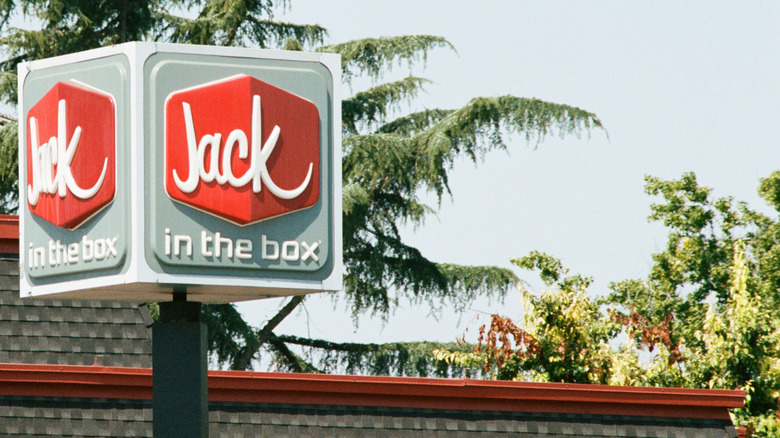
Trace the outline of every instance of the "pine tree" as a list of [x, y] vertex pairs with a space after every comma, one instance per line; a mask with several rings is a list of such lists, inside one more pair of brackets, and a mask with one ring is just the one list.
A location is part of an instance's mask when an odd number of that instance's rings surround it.
[[[575, 107], [510, 96], [473, 99], [462, 108], [453, 110], [433, 109], [405, 114], [401, 111], [426, 86], [427, 80], [412, 76], [385, 84], [380, 81], [394, 66], [424, 63], [430, 50], [453, 48], [444, 38], [425, 35], [373, 38], [322, 46], [327, 31], [320, 26], [275, 22], [274, 13], [287, 6], [287, 1], [257, 0], [18, 0], [0, 0], [0, 12], [4, 34], [0, 41], [9, 57], [0, 64], [0, 94], [12, 106], [16, 100], [16, 65], [21, 62], [134, 40], [319, 51], [341, 54], [344, 81], [363, 76], [371, 79], [374, 85], [343, 100], [343, 225], [346, 299], [355, 313], [372, 312], [387, 316], [399, 299], [460, 307], [481, 295], [500, 296], [518, 280], [510, 270], [489, 266], [464, 266], [436, 263], [403, 241], [398, 228], [405, 224], [419, 225], [438, 207], [423, 204], [421, 195], [432, 192], [440, 199], [450, 194], [447, 174], [460, 156], [477, 162], [488, 151], [507, 148], [506, 136], [514, 133], [536, 142], [551, 134], [567, 135], [602, 128], [598, 117]], [[429, 343], [380, 345], [345, 344], [275, 335], [275, 327], [305, 299], [295, 296], [261, 329], [250, 327], [232, 305], [205, 306], [204, 317], [208, 323], [210, 349], [215, 360], [234, 369], [249, 369], [261, 348], [272, 351], [281, 369], [300, 371], [333, 370], [306, 363], [289, 348], [291, 344], [323, 350], [324, 363], [342, 363], [347, 371], [423, 375], [448, 373], [445, 363], [426, 360], [437, 346]], [[10, 115], [0, 119], [0, 153], [5, 164], [0, 169], [0, 211], [11, 212], [17, 208], [16, 121]], [[8, 18], [15, 13], [31, 17], [40, 22], [40, 30], [10, 29]]]

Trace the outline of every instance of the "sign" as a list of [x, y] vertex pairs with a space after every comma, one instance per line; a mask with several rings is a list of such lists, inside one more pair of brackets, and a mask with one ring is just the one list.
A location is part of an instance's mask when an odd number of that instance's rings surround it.
[[115, 106], [112, 96], [75, 81], [58, 82], [58, 83], [31, 108], [27, 116], [27, 204], [33, 214], [59, 227], [74, 229], [108, 205], [115, 196], [116, 158], [116, 125]]
[[21, 296], [55, 295], [80, 298], [102, 298], [138, 301], [169, 299], [173, 287], [185, 287], [192, 301], [222, 302], [341, 289], [341, 229], [339, 59], [337, 55], [147, 43], [132, 43], [19, 65], [20, 121], [20, 171], [21, 285]]
[[165, 174], [166, 192], [172, 199], [241, 225], [245, 225], [310, 207], [320, 198], [319, 115], [316, 104], [247, 75], [240, 75], [171, 94], [165, 104]]

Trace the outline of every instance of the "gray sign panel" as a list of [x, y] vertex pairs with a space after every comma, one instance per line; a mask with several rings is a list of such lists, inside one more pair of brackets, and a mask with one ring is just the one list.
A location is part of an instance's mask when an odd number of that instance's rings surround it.
[[[138, 301], [168, 299], [174, 286], [185, 286], [193, 301], [226, 302], [273, 296], [339, 290], [342, 286], [339, 63], [338, 55], [149, 43], [130, 43], [19, 65], [20, 138], [21, 296], [58, 295], [81, 298], [104, 298]], [[114, 150], [104, 148], [114, 138]]]
[[[149, 57], [144, 67], [148, 81], [144, 121], [151, 136], [146, 143], [147, 168], [146, 187], [147, 235], [146, 258], [149, 265], [160, 272], [196, 275], [229, 275], [266, 278], [324, 279], [333, 271], [333, 239], [329, 226], [335, 219], [336, 214], [330, 206], [334, 188], [330, 183], [333, 170], [331, 132], [333, 81], [329, 71], [321, 64], [296, 61], [244, 59], [203, 55], [159, 53]], [[225, 111], [240, 111], [241, 103], [224, 99], [220, 88], [209, 90], [213, 83], [219, 85], [244, 76], [248, 76], [285, 91], [314, 104], [318, 112], [319, 144], [319, 174], [321, 179], [319, 198], [314, 205], [244, 225], [240, 225], [195, 206], [179, 202], [166, 193], [166, 131], [172, 128], [166, 124], [166, 99], [183, 90], [203, 90], [212, 99], [204, 105], [223, 106]], [[222, 132], [199, 132], [197, 112], [193, 123], [198, 141], [206, 134], [221, 134], [220, 147], [224, 150], [227, 136], [235, 127], [228, 122], [222, 124]], [[250, 202], [248, 195], [231, 200], [227, 194], [216, 209], [229, 210]], [[251, 111], [226, 117], [250, 121]], [[235, 97], [251, 102], [251, 92], [242, 90]], [[285, 143], [280, 143], [272, 153], [285, 153]], [[266, 103], [263, 107], [263, 114], [271, 112]], [[301, 162], [299, 167], [304, 170], [309, 163]], [[280, 139], [289, 134], [282, 129]], [[268, 134], [264, 132], [261, 142], [265, 142]], [[245, 189], [244, 194], [259, 196]], [[238, 191], [230, 186], [225, 191]], [[268, 99], [262, 96], [264, 104]]]
[[[24, 260], [23, 273], [35, 285], [44, 286], [51, 283], [76, 279], [93, 278], [125, 270], [129, 247], [129, 185], [115, 182], [129, 180], [130, 147], [129, 64], [127, 58], [121, 54], [97, 59], [33, 70], [25, 77], [20, 93], [25, 97], [20, 107], [19, 133], [20, 137], [20, 185], [22, 193], [20, 197], [20, 214], [24, 223], [21, 252]], [[80, 98], [88, 107], [93, 103], [89, 101], [95, 96], [113, 100], [115, 111], [112, 123], [115, 127], [115, 137], [96, 139], [102, 142], [115, 141], [115, 162], [109, 162], [91, 150], [90, 136], [95, 135], [90, 122], [96, 117], [90, 114], [83, 119], [77, 144], [73, 140], [74, 132], [70, 129], [64, 135], [73, 151], [74, 160], [89, 161], [97, 168], [115, 166], [115, 181], [102, 181], [102, 188], [115, 183], [115, 193], [106, 205], [95, 207], [96, 212], [87, 211], [88, 218], [73, 229], [55, 225], [52, 216], [71, 207], [57, 205], [42, 213], [46, 218], [33, 214], [28, 205], [35, 181], [28, 170], [28, 163], [32, 158], [27, 152], [30, 135], [36, 137], [45, 129], [54, 130], [64, 114], [52, 109], [37, 118], [36, 133], [30, 132], [30, 111], [45, 98], [75, 106]], [[59, 198], [56, 202], [75, 197], [67, 187], [63, 197], [53, 194], [44, 194], [39, 197]], [[57, 84], [71, 87], [76, 92], [57, 96]], [[62, 177], [65, 168], [62, 157], [51, 179], [57, 180], [56, 172]], [[50, 141], [48, 137], [38, 139], [37, 147]], [[73, 178], [78, 181], [81, 176], [73, 169]], [[48, 119], [40, 120], [47, 115]]]

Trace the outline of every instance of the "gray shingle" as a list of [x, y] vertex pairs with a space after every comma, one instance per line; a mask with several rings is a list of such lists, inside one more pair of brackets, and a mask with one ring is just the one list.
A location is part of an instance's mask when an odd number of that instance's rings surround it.
[[[252, 436], [313, 436], [364, 437], [371, 436], [394, 437], [441, 437], [451, 438], [484, 436], [543, 437], [547, 438], [652, 436], [657, 437], [710, 437], [723, 438], [735, 436], [733, 428], [725, 421], [628, 417], [605, 417], [593, 415], [506, 413], [423, 409], [332, 406], [307, 406], [237, 403], [210, 403], [210, 437]], [[0, 437], [32, 436], [101, 436], [106, 437], [151, 436], [151, 401], [22, 397], [0, 397]], [[430, 424], [442, 424], [440, 429], [431, 429]]]
[[231, 431], [244, 436], [264, 436], [279, 432], [284, 425], [287, 436], [354, 436], [425, 437], [444, 436], [448, 438], [479, 436], [554, 437], [624, 437], [628, 436], [689, 437], [711, 436], [721, 438], [730, 437], [728, 421], [716, 421], [585, 415], [511, 413], [368, 407], [275, 405], [230, 403], [211, 403], [210, 421], [212, 436], [231, 436], [225, 431]]
[[[29, 397], [0, 397], [0, 437], [36, 436], [49, 437], [63, 436], [86, 437], [151, 437], [151, 425], [152, 417], [151, 402], [96, 399], [68, 399]], [[133, 421], [117, 421], [118, 412]]]
[[90, 365], [94, 363], [105, 366], [140, 367], [151, 367], [151, 333], [147, 308], [133, 303], [105, 301], [88, 301], [53, 299], [20, 299], [18, 292], [18, 260], [0, 260], [0, 340], [0, 362], [16, 363], [76, 365]]

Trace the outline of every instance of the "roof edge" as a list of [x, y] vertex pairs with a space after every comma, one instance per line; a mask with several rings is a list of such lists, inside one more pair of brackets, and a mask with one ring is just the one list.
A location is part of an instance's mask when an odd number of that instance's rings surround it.
[[0, 215], [0, 254], [19, 254], [19, 248], [20, 232], [19, 225], [19, 217], [15, 215]]
[[[737, 390], [714, 390], [700, 389], [608, 386], [601, 385], [416, 378], [249, 372], [238, 371], [209, 371], [209, 401], [218, 402], [394, 407], [457, 410], [554, 413], [730, 420], [728, 409], [744, 406], [745, 391]], [[13, 364], [0, 364], [0, 396], [67, 397], [152, 400], [152, 370], [139, 368]]]

